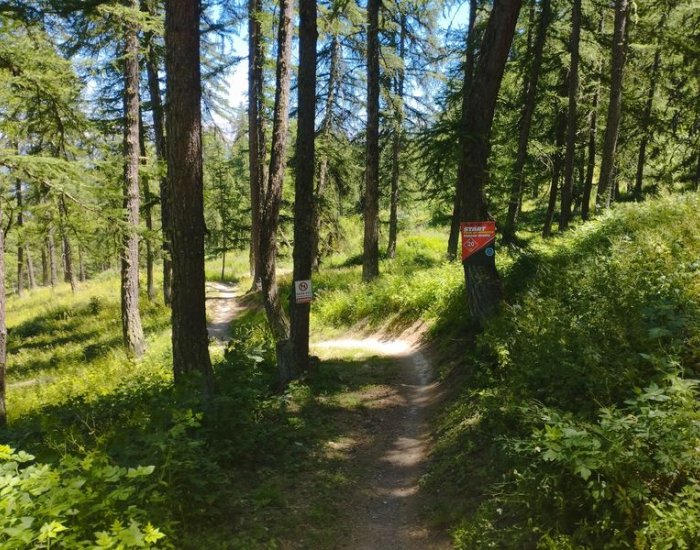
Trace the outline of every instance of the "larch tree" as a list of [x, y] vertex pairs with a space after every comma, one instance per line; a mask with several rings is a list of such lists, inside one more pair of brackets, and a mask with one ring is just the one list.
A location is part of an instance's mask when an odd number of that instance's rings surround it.
[[277, 234], [285, 168], [286, 167], [289, 100], [291, 81], [291, 65], [293, 0], [281, 0], [279, 18], [276, 76], [276, 83], [270, 165], [267, 185], [264, 198], [260, 231], [261, 279], [263, 299], [269, 326], [277, 342], [277, 356], [280, 375], [280, 383], [284, 384], [295, 376], [290, 363], [289, 342], [289, 323], [282, 307], [276, 278]]
[[[482, 40], [472, 85], [468, 91], [466, 126], [466, 138], [463, 142], [460, 161], [464, 168], [459, 184], [461, 221], [475, 221], [490, 219], [484, 191], [488, 178], [488, 163], [490, 151], [490, 138], [497, 98], [521, 6], [521, 0], [497, 0], [494, 4]], [[482, 323], [496, 311], [502, 296], [500, 281], [495, 265], [482, 266], [464, 263], [464, 270], [468, 306], [472, 318], [478, 323]]]
[[597, 188], [596, 209], [601, 209], [611, 203], [613, 191], [615, 162], [622, 110], [623, 79], [627, 53], [629, 6], [629, 0], [615, 0], [615, 14], [612, 47], [612, 57], [610, 81], [610, 94], [606, 121], [606, 125], [599, 180]]
[[203, 184], [201, 107], [200, 22], [200, 0], [172, 0], [166, 3], [165, 32], [168, 111], [167, 122], [168, 148], [168, 180], [170, 184], [173, 270], [172, 289], [172, 336], [174, 377], [178, 383], [191, 374], [200, 373], [207, 393], [213, 389], [213, 374], [208, 347], [205, 302]]
[[[299, 54], [300, 60], [298, 80], [298, 120], [296, 150], [296, 170], [294, 220], [293, 281], [310, 280], [313, 266], [315, 209], [314, 197], [315, 146], [316, 85], [317, 11], [316, 0], [299, 0]], [[308, 370], [310, 303], [297, 303], [293, 286], [290, 307], [291, 326], [290, 337], [292, 344], [294, 365], [290, 374], [295, 375]]]
[[[139, 53], [138, 28], [132, 18], [134, 14], [127, 14], [125, 24], [126, 35], [124, 61], [124, 115], [123, 132], [124, 177], [123, 184], [124, 229], [121, 259], [121, 313], [124, 344], [129, 355], [139, 359], [145, 351], [145, 343], [139, 308], [139, 237], [138, 232], [140, 200], [139, 177], [140, 150], [139, 145]], [[137, 1], [133, 0], [130, 5], [130, 9], [138, 9]]]
[[380, 95], [379, 36], [379, 22], [380, 0], [368, 0], [367, 15], [367, 113], [366, 136], [365, 186], [364, 203], [364, 228], [362, 278], [366, 283], [379, 276], [379, 159], [379, 107]]

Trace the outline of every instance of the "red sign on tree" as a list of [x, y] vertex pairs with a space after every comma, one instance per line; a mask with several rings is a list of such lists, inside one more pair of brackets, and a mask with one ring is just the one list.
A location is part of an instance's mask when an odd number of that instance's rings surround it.
[[495, 236], [496, 230], [494, 221], [479, 221], [477, 222], [462, 222], [460, 226], [460, 231], [462, 238], [462, 262], [471, 265], [485, 265], [492, 264], [495, 260]]

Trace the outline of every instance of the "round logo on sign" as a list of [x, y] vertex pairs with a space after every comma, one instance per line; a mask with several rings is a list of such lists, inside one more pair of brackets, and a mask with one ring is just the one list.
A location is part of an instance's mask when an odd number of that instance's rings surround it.
[[486, 256], [490, 257], [494, 256], [495, 252], [494, 248], [490, 247], [489, 247], [485, 249], [485, 252]]
[[305, 291], [308, 289], [308, 285], [306, 282], [303, 282], [299, 283], [299, 290], [304, 291]]

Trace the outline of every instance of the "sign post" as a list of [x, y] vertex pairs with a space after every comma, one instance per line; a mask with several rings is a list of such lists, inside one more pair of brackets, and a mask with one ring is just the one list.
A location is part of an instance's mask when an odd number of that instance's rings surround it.
[[313, 297], [312, 290], [311, 280], [302, 280], [294, 282], [295, 288], [295, 299], [297, 304], [311, 303]]
[[479, 221], [475, 222], [462, 222], [460, 225], [460, 231], [462, 238], [462, 262], [464, 265], [485, 266], [495, 265], [495, 236], [496, 230], [494, 221]]

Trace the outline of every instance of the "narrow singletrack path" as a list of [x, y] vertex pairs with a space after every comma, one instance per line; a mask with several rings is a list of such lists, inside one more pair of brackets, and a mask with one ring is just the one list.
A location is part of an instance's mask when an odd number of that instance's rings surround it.
[[347, 509], [343, 512], [347, 535], [337, 541], [336, 548], [360, 550], [408, 550], [441, 549], [451, 547], [446, 537], [429, 529], [425, 524], [421, 513], [426, 503], [419, 484], [420, 477], [424, 472], [430, 444], [428, 414], [438, 395], [438, 386], [433, 380], [433, 371], [427, 357], [421, 350], [402, 340], [380, 340], [375, 338], [333, 340], [316, 343], [312, 348], [326, 355], [334, 350], [361, 350], [369, 354], [387, 357], [397, 362], [396, 377], [378, 386], [371, 386], [360, 394], [363, 421], [353, 449], [349, 449], [354, 477], [358, 480], [347, 500]]
[[206, 282], [206, 300], [207, 312], [209, 320], [208, 325], [208, 333], [210, 338], [219, 344], [225, 344], [231, 335], [230, 328], [230, 324], [242, 308], [239, 304], [237, 300], [239, 290], [237, 285], [221, 282]]

